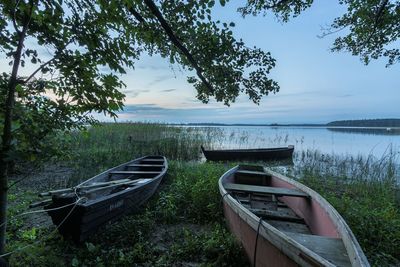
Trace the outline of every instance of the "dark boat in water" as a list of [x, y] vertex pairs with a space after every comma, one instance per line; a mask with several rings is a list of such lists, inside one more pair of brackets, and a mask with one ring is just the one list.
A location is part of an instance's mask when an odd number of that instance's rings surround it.
[[153, 195], [167, 171], [168, 167], [166, 158], [162, 156], [146, 156], [128, 162], [108, 170], [89, 179], [75, 187], [47, 192], [40, 195], [45, 196], [51, 196], [50, 204], [44, 207], [61, 234], [70, 237], [76, 242], [80, 242], [96, 231], [98, 227], [111, 220], [116, 219], [127, 213], [138, 211], [142, 205]]
[[353, 233], [339, 213], [323, 198], [317, 193], [304, 185], [284, 176], [259, 166], [237, 166], [226, 172], [219, 180], [219, 188], [224, 207], [224, 213], [230, 229], [243, 246], [253, 266], [348, 266], [367, 267], [369, 264]]
[[201, 145], [201, 149], [203, 153], [207, 160], [212, 161], [225, 161], [244, 160], [265, 161], [280, 160], [291, 159], [293, 154], [294, 148], [293, 144], [286, 147], [271, 148], [249, 149], [241, 149], [219, 150], [207, 150]]

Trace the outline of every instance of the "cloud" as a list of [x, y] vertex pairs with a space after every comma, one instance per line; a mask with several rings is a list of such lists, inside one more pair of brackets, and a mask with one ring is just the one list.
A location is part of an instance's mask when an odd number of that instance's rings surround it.
[[213, 122], [218, 123], [222, 122], [229, 123], [242, 123], [246, 122], [253, 123], [265, 123], [269, 121], [274, 117], [278, 118], [285, 117], [289, 114], [294, 114], [298, 112], [297, 108], [287, 107], [278, 107], [267, 109], [255, 106], [240, 109], [229, 107], [213, 107], [208, 105], [193, 107], [175, 107], [171, 108], [167, 107], [162, 107], [155, 104], [132, 104], [124, 106], [124, 110], [119, 113], [119, 121], [129, 120], [144, 121], [170, 122], [174, 123], [185, 122]]
[[150, 88], [159, 83], [163, 82], [172, 78], [174, 78], [170, 75], [161, 75], [163, 76], [158, 76], [153, 80], [146, 85], [145, 88]]
[[136, 67], [137, 69], [150, 70], [165, 70], [169, 69], [169, 68], [165, 66], [153, 65], [141, 65]]
[[352, 94], [345, 94], [343, 95], [339, 95], [338, 97], [344, 98], [351, 97], [354, 95]]
[[150, 90], [148, 89], [143, 89], [141, 90], [127, 90], [123, 91], [124, 94], [129, 97], [137, 97], [139, 94], [144, 93], [150, 92]]
[[163, 90], [159, 91], [161, 92], [172, 92], [178, 90], [176, 89], [165, 89]]
[[205, 108], [171, 108], [163, 107], [153, 104], [137, 104], [133, 105], [126, 105], [123, 111], [119, 112], [118, 117], [119, 115], [120, 120], [129, 120], [152, 121], [177, 122], [195, 122], [199, 121], [203, 122], [212, 121], [214, 118], [214, 116], [220, 116], [220, 109], [218, 108], [209, 109]]

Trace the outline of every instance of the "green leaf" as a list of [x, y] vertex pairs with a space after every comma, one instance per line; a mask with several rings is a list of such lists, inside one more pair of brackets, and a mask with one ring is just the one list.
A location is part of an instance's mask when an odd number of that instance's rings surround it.
[[79, 261], [75, 256], [72, 260], [71, 265], [74, 267], [78, 267], [79, 265]]

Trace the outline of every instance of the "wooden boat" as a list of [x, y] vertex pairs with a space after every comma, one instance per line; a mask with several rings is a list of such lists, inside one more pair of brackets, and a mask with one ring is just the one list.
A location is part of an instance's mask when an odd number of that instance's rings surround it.
[[224, 174], [219, 180], [219, 189], [223, 199], [225, 215], [230, 229], [242, 244], [253, 266], [366, 266], [370, 266], [354, 235], [346, 223], [336, 210], [323, 198], [316, 192], [298, 182], [260, 166], [236, 166]]
[[166, 158], [161, 156], [146, 156], [128, 162], [108, 170], [87, 180], [75, 187], [47, 192], [42, 194], [42, 196], [51, 195], [51, 203], [44, 208], [51, 217], [53, 222], [57, 226], [60, 233], [65, 236], [70, 236], [76, 242], [80, 242], [84, 240], [100, 226], [111, 220], [116, 219], [127, 213], [138, 211], [141, 205], [145, 203], [154, 193], [167, 171], [168, 167]]
[[242, 149], [220, 150], [207, 150], [201, 145], [201, 149], [203, 153], [207, 160], [212, 161], [222, 161], [245, 160], [266, 161], [277, 160], [281, 160], [288, 159], [292, 158], [292, 156], [294, 149], [294, 145], [290, 145], [287, 147], [270, 148], [252, 149]]

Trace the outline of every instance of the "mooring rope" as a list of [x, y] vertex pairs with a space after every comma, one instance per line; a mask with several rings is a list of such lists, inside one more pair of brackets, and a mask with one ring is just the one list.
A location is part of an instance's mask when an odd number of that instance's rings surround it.
[[[86, 197], [79, 197], [75, 188], [75, 191], [74, 192], [78, 199], [75, 202], [55, 209], [64, 208], [64, 207], [73, 205], [73, 206], [69, 212], [64, 218], [61, 222], [61, 223], [57, 225], [57, 227], [46, 236], [45, 236], [41, 239], [38, 240], [31, 244], [18, 248], [13, 251], [5, 253], [1, 255], [0, 256], [2, 258], [6, 256], [8, 256], [16, 252], [21, 251], [27, 248], [39, 243], [44, 240], [44, 239], [49, 237], [55, 233], [62, 225], [68, 218], [72, 213], [76, 207], [79, 202], [86, 199]], [[42, 210], [39, 212], [47, 212], [47, 210]], [[20, 214], [13, 217], [14, 218], [17, 216], [21, 216], [24, 214]], [[33, 213], [31, 212], [27, 212], [27, 214]]]
[[259, 230], [263, 220], [261, 216], [258, 224], [256, 237], [255, 244], [253, 259], [253, 267], [257, 266], [256, 265], [257, 248], [258, 244]]

